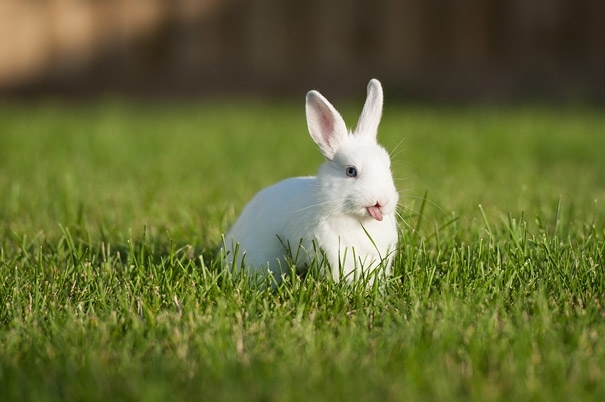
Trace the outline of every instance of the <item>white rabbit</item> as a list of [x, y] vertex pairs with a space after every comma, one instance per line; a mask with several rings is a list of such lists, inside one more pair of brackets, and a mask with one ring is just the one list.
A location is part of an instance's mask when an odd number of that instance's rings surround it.
[[380, 82], [373, 78], [367, 86], [367, 98], [355, 130], [349, 133], [342, 117], [318, 91], [308, 91], [306, 98], [306, 115], [309, 133], [326, 159], [316, 177], [300, 177], [287, 179], [262, 190], [248, 203], [224, 240], [222, 250], [233, 270], [238, 273], [242, 268], [251, 274], [260, 273], [262, 277], [271, 272], [279, 283], [282, 274], [290, 270], [288, 260], [301, 270], [310, 265], [315, 257], [320, 266], [325, 258], [331, 270], [332, 277], [337, 281], [344, 276], [349, 281], [369, 274], [377, 268], [384, 267], [381, 273], [388, 274], [398, 239], [397, 224], [395, 214], [398, 198], [390, 168], [390, 157], [386, 150], [375, 141], [382, 111], [383, 94]]

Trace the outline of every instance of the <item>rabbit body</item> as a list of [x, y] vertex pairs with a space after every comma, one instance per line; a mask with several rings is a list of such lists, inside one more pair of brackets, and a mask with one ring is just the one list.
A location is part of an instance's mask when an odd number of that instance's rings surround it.
[[342, 118], [329, 102], [314, 90], [307, 94], [307, 121], [310, 134], [326, 159], [316, 177], [300, 177], [287, 179], [262, 190], [248, 203], [225, 238], [224, 248], [229, 262], [235, 271], [242, 269], [263, 274], [271, 272], [278, 281], [289, 268], [287, 258], [299, 268], [309, 267], [315, 258], [321, 264], [326, 257], [333, 278], [352, 280], [383, 266], [385, 275], [389, 273], [393, 253], [397, 245], [398, 235], [395, 213], [398, 200], [398, 194], [391, 175], [389, 154], [375, 141], [382, 110], [382, 89], [378, 80], [371, 80], [368, 86], [368, 97], [356, 128], [352, 133], [347, 130]]

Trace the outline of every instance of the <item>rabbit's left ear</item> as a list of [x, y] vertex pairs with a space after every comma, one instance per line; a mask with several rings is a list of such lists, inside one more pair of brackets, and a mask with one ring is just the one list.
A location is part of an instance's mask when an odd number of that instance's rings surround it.
[[367, 136], [375, 139], [377, 134], [378, 126], [380, 122], [381, 118], [383, 103], [383, 91], [380, 83], [377, 79], [373, 79], [368, 83], [367, 90], [367, 98], [355, 130], [354, 131], [355, 135]]
[[318, 92], [313, 90], [309, 92], [306, 97], [306, 115], [309, 132], [314, 141], [319, 147], [321, 152], [327, 160], [332, 160], [334, 156], [348, 132], [344, 121], [341, 116], [331, 104]]

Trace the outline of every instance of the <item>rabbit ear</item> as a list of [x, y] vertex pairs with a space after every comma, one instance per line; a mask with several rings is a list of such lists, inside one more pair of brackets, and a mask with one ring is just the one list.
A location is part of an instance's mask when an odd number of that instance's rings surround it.
[[383, 91], [380, 83], [376, 78], [369, 81], [367, 88], [367, 98], [355, 130], [355, 135], [368, 136], [376, 138], [378, 126], [380, 122], [382, 112], [383, 100]]
[[348, 133], [345, 123], [341, 116], [331, 104], [318, 92], [313, 90], [308, 92], [306, 98], [306, 114], [308, 129], [310, 134], [314, 141], [319, 147], [321, 152], [327, 159], [331, 160], [338, 149], [342, 141]]

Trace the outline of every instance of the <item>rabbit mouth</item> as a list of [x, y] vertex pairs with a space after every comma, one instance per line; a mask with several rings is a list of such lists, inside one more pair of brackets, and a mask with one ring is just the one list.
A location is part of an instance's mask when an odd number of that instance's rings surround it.
[[367, 207], [366, 208], [367, 211], [371, 217], [378, 221], [382, 221], [383, 220], [383, 216], [381, 210], [381, 205], [377, 202], [375, 205]]

